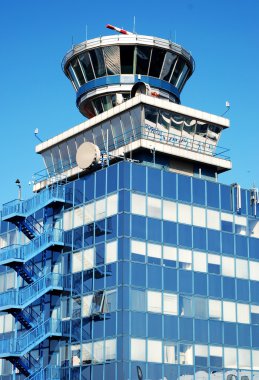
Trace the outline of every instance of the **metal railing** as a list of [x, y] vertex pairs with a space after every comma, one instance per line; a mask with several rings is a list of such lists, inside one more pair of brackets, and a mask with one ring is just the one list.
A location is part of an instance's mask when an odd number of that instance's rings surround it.
[[60, 379], [61, 371], [60, 367], [52, 366], [53, 365], [49, 365], [44, 368], [41, 369], [27, 378], [27, 380], [50, 380], [48, 379], [54, 380], [58, 380]]
[[[191, 137], [176, 134], [161, 130], [159, 128], [145, 125], [126, 132], [113, 138], [108, 147], [108, 151], [111, 156], [113, 151], [117, 149], [141, 139], [157, 142], [194, 152], [203, 154], [207, 156], [221, 158], [225, 160], [230, 160], [230, 157], [225, 154], [229, 152], [229, 149], [218, 146], [215, 141], [204, 137], [204, 141], [195, 139], [195, 136]], [[34, 175], [34, 181], [37, 183], [48, 179], [49, 181], [54, 180], [63, 173], [77, 166], [76, 161], [72, 161], [65, 164], [61, 161], [55, 165], [38, 172]], [[103, 145], [98, 147], [105, 153], [107, 153]]]
[[53, 245], [57, 244], [63, 246], [64, 244], [64, 234], [63, 230], [57, 229], [51, 229], [46, 231], [42, 234], [36, 237], [29, 243], [25, 245], [13, 245], [5, 247], [0, 250], [0, 265], [6, 264], [8, 262], [16, 261], [21, 262], [25, 262], [31, 259], [44, 250]]
[[30, 351], [34, 347], [47, 338], [54, 335], [61, 336], [62, 332], [62, 322], [59, 320], [50, 318], [16, 339], [15, 338], [9, 339], [5, 339], [0, 341], [0, 357], [17, 356], [21, 356]]
[[51, 289], [62, 289], [63, 285], [63, 276], [58, 273], [48, 273], [36, 281], [32, 284], [18, 290], [14, 289], [8, 292], [0, 293], [0, 310], [6, 310], [11, 308], [16, 309], [23, 309], [29, 305], [35, 300], [39, 298], [43, 295], [47, 293]]
[[2, 216], [3, 219], [7, 219], [9, 217], [13, 215], [18, 215], [23, 217], [27, 217], [48, 204], [54, 201], [58, 201], [65, 202], [65, 190], [64, 186], [58, 185], [48, 187], [28, 200], [24, 200], [24, 201], [16, 199], [3, 205]]

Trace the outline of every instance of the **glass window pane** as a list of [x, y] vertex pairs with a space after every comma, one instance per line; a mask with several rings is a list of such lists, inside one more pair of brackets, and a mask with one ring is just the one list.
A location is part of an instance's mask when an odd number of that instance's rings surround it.
[[81, 226], [84, 224], [83, 219], [83, 207], [79, 207], [74, 209], [74, 228]]
[[207, 257], [206, 253], [200, 252], [193, 252], [193, 259], [194, 263], [193, 263], [195, 272], [196, 271], [205, 272], [206, 274], [207, 270]]
[[109, 339], [105, 341], [105, 360], [109, 361], [110, 360], [115, 360], [116, 358], [116, 339]]
[[209, 299], [209, 317], [213, 319], [221, 320], [222, 318], [222, 312], [221, 301], [217, 300], [215, 300]]
[[164, 314], [175, 315], [179, 314], [178, 313], [178, 299], [176, 294], [166, 293], [164, 293], [163, 296], [163, 302]]
[[83, 252], [83, 270], [92, 269], [94, 265], [94, 248], [89, 248], [91, 249], [85, 249]]
[[94, 203], [89, 203], [91, 204], [86, 204], [84, 207], [84, 218], [85, 224], [88, 224], [93, 222], [94, 220]]
[[237, 368], [237, 353], [235, 348], [224, 348], [224, 367], [227, 368]]
[[246, 304], [237, 303], [237, 322], [242, 323], [250, 323], [250, 313], [249, 306], [250, 305]]
[[177, 259], [177, 249], [175, 247], [165, 246], [163, 248], [163, 256], [164, 260], [169, 260], [176, 261]]
[[236, 259], [236, 277], [239, 278], [248, 279], [248, 261], [239, 259]]
[[103, 52], [102, 48], [97, 48], [89, 51], [91, 58], [96, 77], [101, 77], [106, 75], [106, 71], [104, 61]]
[[144, 255], [145, 257], [146, 253], [146, 243], [141, 241], [133, 240], [131, 242], [131, 252], [137, 254]]
[[104, 361], [104, 342], [102, 341], [98, 341], [100, 342], [94, 342], [93, 345], [93, 361], [96, 363], [100, 363]]
[[116, 239], [115, 241], [109, 242], [106, 245], [106, 264], [111, 263], [117, 261], [118, 254], [117, 256], [118, 243]]
[[162, 80], [169, 81], [170, 77], [176, 61], [177, 57], [177, 55], [171, 52], [166, 52], [165, 60], [164, 63], [160, 77]]
[[74, 273], [82, 271], [83, 266], [82, 257], [82, 251], [75, 253], [72, 256], [72, 272]]
[[177, 364], [177, 344], [175, 343], [166, 342], [164, 345], [164, 363], [171, 364]]
[[140, 215], [146, 216], [146, 198], [145, 196], [133, 193], [132, 196], [132, 213]]
[[137, 49], [136, 54], [137, 52], [137, 62], [136, 73], [138, 74], [147, 75], [148, 71], [150, 56], [151, 52], [151, 48], [147, 46], [137, 46], [136, 49]]
[[105, 208], [106, 204], [105, 199], [101, 199], [101, 200], [96, 201], [95, 206], [95, 220], [97, 220], [104, 219], [106, 215]]
[[132, 289], [131, 292], [131, 306], [133, 310], [138, 311], [146, 311], [146, 292], [142, 290]]
[[234, 258], [226, 257], [227, 256], [222, 256], [222, 274], [223, 276], [227, 276], [234, 277], [235, 275], [235, 269], [234, 265], [235, 263]]
[[220, 230], [220, 223], [219, 212], [217, 211], [211, 210], [207, 210], [207, 227], [213, 229]]
[[94, 75], [88, 52], [82, 53], [79, 57], [80, 62], [82, 67], [83, 67], [84, 73], [87, 80], [88, 81], [94, 79]]
[[162, 341], [148, 340], [148, 362], [152, 362], [161, 363], [162, 361]]
[[118, 194], [114, 194], [107, 197], [107, 217], [114, 215], [118, 213]]
[[170, 80], [170, 83], [176, 86], [177, 81], [181, 74], [183, 69], [184, 69], [185, 62], [181, 59], [179, 57], [175, 67], [173, 74]]
[[147, 245], [147, 254], [148, 256], [157, 258], [161, 259], [162, 255], [162, 249], [161, 245], [149, 243]]
[[113, 75], [120, 74], [120, 50], [119, 46], [107, 46], [103, 48], [105, 62], [108, 75]]
[[193, 346], [191, 345], [184, 344], [180, 344], [179, 347], [180, 352], [179, 353], [179, 358], [180, 364], [185, 365], [193, 365]]
[[147, 294], [147, 308], [149, 312], [162, 313], [162, 294], [158, 292], [150, 291], [148, 291]]
[[184, 204], [180, 204], [179, 202], [178, 207], [178, 222], [181, 223], [191, 224], [191, 206]]
[[164, 220], [175, 221], [177, 220], [176, 211], [177, 204], [176, 203], [171, 201], [163, 200], [163, 218]]
[[139, 339], [131, 338], [131, 360], [138, 361], [145, 361], [146, 359], [146, 341], [143, 339]]
[[147, 197], [147, 208], [148, 206], [147, 214], [149, 217], [160, 218], [161, 218], [161, 199], [156, 198], [152, 197]]
[[87, 317], [91, 315], [92, 310], [92, 306], [93, 294], [82, 297], [82, 317]]
[[151, 76], [159, 78], [163, 63], [166, 51], [162, 49], [157, 48], [153, 48], [151, 59], [149, 72], [149, 76]]
[[193, 210], [193, 223], [195, 226], [206, 227], [206, 216], [205, 209], [199, 207], [195, 207], [194, 205]]
[[259, 262], [252, 261], [251, 260], [249, 264], [250, 268], [250, 279], [253, 280], [258, 281], [259, 266]]
[[133, 61], [134, 51], [135, 47], [133, 46], [126, 45], [126, 46], [121, 45], [120, 48], [120, 52], [121, 70], [121, 74], [133, 74]]
[[180, 268], [186, 269], [187, 270], [191, 270], [192, 268], [192, 252], [191, 250], [183, 249], [179, 249], [179, 264]]
[[224, 301], [223, 302], [223, 320], [225, 321], [232, 322], [236, 322], [236, 305], [234, 302]]

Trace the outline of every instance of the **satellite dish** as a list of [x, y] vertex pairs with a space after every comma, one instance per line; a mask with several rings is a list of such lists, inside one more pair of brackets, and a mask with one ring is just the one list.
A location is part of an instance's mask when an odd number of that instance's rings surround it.
[[138, 82], [134, 84], [131, 90], [131, 98], [142, 94], [146, 95], [150, 95], [151, 94], [151, 90], [149, 85], [143, 82]]
[[77, 164], [81, 169], [85, 169], [89, 167], [93, 164], [99, 163], [98, 162], [100, 158], [100, 151], [97, 145], [94, 144], [90, 142], [87, 141], [82, 144], [81, 144], [77, 150], [76, 156], [76, 160]]

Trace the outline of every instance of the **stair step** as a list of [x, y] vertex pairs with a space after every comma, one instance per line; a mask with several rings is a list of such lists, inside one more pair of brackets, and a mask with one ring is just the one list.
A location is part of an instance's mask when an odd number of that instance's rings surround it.
[[28, 367], [27, 366], [21, 359], [22, 358], [11, 357], [6, 358], [23, 374], [27, 377], [30, 376], [30, 372]]

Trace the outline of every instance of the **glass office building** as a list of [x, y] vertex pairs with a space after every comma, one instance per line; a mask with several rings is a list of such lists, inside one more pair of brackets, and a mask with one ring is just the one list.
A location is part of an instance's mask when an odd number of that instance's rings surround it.
[[225, 149], [218, 146], [221, 133], [230, 126], [227, 119], [180, 105], [180, 92], [195, 67], [193, 59], [183, 48], [168, 41], [146, 36], [127, 35], [103, 37], [76, 46], [64, 57], [63, 68], [76, 90], [78, 109], [90, 119], [35, 147], [37, 153], [42, 155], [46, 168], [34, 177], [34, 196], [26, 200], [14, 200], [2, 206], [0, 242], [0, 378], [4, 380], [22, 379], [87, 380], [259, 380], [259, 213], [257, 189], [241, 189], [237, 183], [228, 185], [219, 183], [218, 174], [232, 168]]

